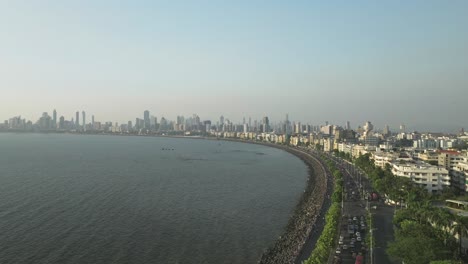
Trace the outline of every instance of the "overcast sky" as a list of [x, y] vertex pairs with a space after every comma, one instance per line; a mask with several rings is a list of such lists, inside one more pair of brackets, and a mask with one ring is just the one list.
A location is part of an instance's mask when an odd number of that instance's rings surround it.
[[146, 108], [154, 115], [175, 119], [176, 115], [190, 116], [195, 112], [203, 119], [218, 120], [221, 114], [235, 121], [251, 116], [253, 120], [268, 115], [272, 121], [283, 119], [288, 112], [290, 119], [319, 124], [327, 121], [341, 125], [348, 119], [353, 127], [370, 120], [378, 127], [388, 123], [392, 128], [404, 122], [411, 129], [453, 131], [468, 126], [468, 0], [435, 1], [257, 1], [253, 0], [241, 1], [102, 1], [92, 0], [70, 1], [32, 1], [0, 1], [0, 121], [18, 115], [34, 121], [45, 111], [51, 113], [53, 108], [70, 120], [76, 111], [85, 110], [90, 117], [93, 113], [97, 120], [125, 122], [142, 116]]

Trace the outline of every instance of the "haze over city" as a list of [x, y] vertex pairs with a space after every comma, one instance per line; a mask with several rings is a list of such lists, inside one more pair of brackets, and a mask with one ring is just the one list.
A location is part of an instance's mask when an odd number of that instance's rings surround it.
[[335, 3], [300, 1], [293, 3], [270, 1], [237, 1], [230, 3], [207, 1], [171, 1], [166, 3], [147, 1], [120, 3], [112, 1], [81, 1], [76, 3], [59, 1], [0, 2], [0, 54], [1, 88], [0, 121], [18, 115], [36, 121], [41, 113], [55, 109], [68, 118], [83, 110], [99, 119], [124, 123], [148, 109], [157, 116], [173, 119], [178, 115], [197, 114], [204, 119], [217, 120], [221, 115], [240, 122], [244, 116], [259, 119], [266, 115], [272, 120], [283, 120], [287, 112], [291, 119], [318, 124], [328, 121], [343, 125], [348, 119], [355, 127], [370, 119], [378, 128], [388, 124], [395, 129], [402, 122], [411, 129], [453, 132], [468, 125], [464, 109], [468, 95], [468, 32], [467, 1], [437, 1], [385, 2], [359, 1]]

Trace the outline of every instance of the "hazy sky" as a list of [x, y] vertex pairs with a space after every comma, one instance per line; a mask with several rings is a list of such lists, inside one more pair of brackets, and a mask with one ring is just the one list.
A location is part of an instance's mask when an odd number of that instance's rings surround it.
[[187, 116], [197, 113], [201, 118], [218, 120], [220, 114], [240, 122], [243, 116], [259, 119], [268, 114], [271, 121], [282, 119], [289, 112], [290, 119], [319, 124], [326, 120], [340, 125], [349, 119], [354, 126], [368, 120], [380, 127], [387, 123], [393, 127], [402, 122], [412, 129], [454, 130], [463, 126], [468, 129], [468, 0], [410, 1], [201, 1], [105, 1], [91, 0], [69, 1], [0, 0], [0, 121], [20, 114], [34, 121], [45, 111], [51, 113], [54, 108], [69, 120], [77, 109], [95, 115], [97, 120], [125, 122], [143, 114], [145, 108], [159, 118], [163, 116], [173, 120], [179, 114]]

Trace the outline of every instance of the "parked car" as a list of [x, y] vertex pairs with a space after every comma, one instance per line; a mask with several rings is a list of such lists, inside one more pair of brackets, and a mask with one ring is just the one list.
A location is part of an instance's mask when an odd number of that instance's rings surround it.
[[341, 254], [341, 249], [342, 248], [338, 247], [335, 252], [337, 254]]
[[363, 241], [362, 240], [360, 236], [359, 236], [355, 239], [359, 242]]

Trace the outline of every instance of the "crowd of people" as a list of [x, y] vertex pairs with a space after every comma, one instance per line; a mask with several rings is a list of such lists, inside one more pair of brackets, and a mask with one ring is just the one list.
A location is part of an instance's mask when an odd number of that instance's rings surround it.
[[263, 264], [280, 263], [294, 263], [298, 257], [311, 232], [313, 231], [322, 208], [327, 192], [327, 180], [325, 167], [317, 160], [302, 152], [289, 149], [284, 149], [300, 157], [309, 166], [309, 179], [305, 191], [296, 207], [293, 215], [290, 219], [282, 236], [277, 240], [275, 244], [263, 253], [259, 263]]

